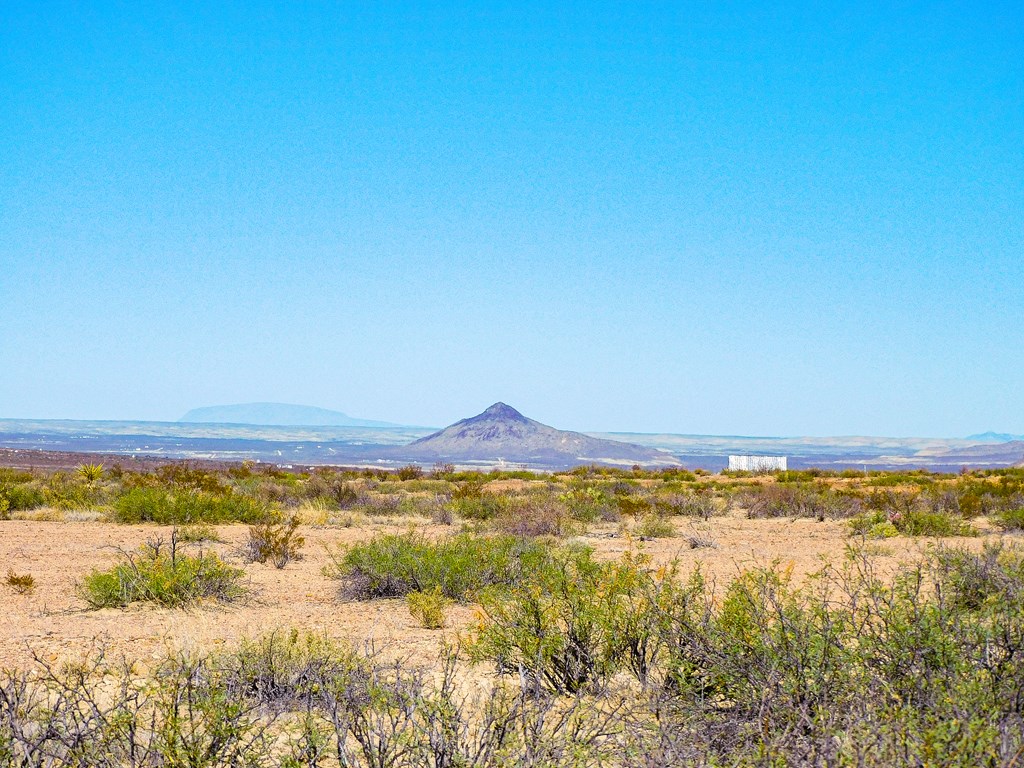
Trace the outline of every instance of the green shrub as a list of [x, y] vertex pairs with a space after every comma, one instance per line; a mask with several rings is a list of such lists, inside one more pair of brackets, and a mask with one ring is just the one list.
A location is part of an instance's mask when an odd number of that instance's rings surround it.
[[435, 586], [432, 590], [424, 592], [417, 591], [409, 593], [406, 597], [407, 605], [411, 615], [424, 627], [430, 629], [442, 628], [445, 624], [445, 611], [451, 600], [443, 595], [439, 586]]
[[482, 622], [464, 645], [475, 661], [495, 663], [515, 680], [486, 679], [466, 690], [467, 675], [455, 650], [446, 647], [436, 665], [417, 667], [401, 654], [363, 655], [321, 636], [282, 631], [215, 654], [179, 653], [138, 664], [106, 660], [101, 647], [78, 663], [0, 671], [0, 766], [251, 766], [467, 766], [542, 765], [551, 768], [670, 766], [905, 765], [965, 768], [1015, 766], [1024, 750], [1020, 680], [1024, 679], [1024, 550], [992, 544], [979, 552], [937, 546], [924, 560], [880, 577], [864, 552], [799, 583], [779, 565], [744, 572], [725, 584], [705, 584], [698, 571], [685, 581], [673, 567], [654, 570], [646, 559], [630, 554], [618, 562], [600, 562], [582, 552], [558, 548], [513, 586], [484, 591]]
[[267, 505], [249, 497], [235, 494], [215, 495], [202, 491], [169, 491], [162, 488], [138, 487], [130, 489], [114, 500], [112, 517], [117, 523], [131, 523], [152, 522], [165, 525], [202, 523], [213, 524], [236, 522], [255, 524], [273, 519], [273, 513]]
[[955, 536], [973, 536], [978, 533], [970, 524], [957, 514], [919, 510], [913, 510], [892, 520], [896, 528], [902, 533], [913, 536], [936, 536], [940, 537]]
[[891, 522], [887, 521], [876, 523], [871, 526], [866, 533], [867, 538], [874, 539], [881, 539], [894, 537], [899, 535], [899, 530]]
[[0, 487], [0, 506], [12, 511], [29, 510], [44, 506], [47, 502], [43, 490], [35, 485], [24, 483], [2, 483]]
[[558, 501], [564, 505], [573, 519], [585, 523], [595, 522], [599, 520], [615, 520], [618, 516], [617, 508], [600, 488], [590, 485], [572, 487], [558, 496]]
[[649, 514], [652, 508], [651, 500], [648, 497], [629, 493], [615, 495], [615, 501], [621, 514], [624, 516], [632, 517], [638, 519]]
[[958, 515], [939, 512], [931, 512], [921, 509], [909, 509], [905, 511], [888, 514], [881, 511], [876, 511], [859, 515], [850, 519], [849, 523], [851, 535], [862, 535], [871, 538], [883, 538], [900, 534], [910, 536], [935, 536], [939, 537], [962, 536], [974, 536], [977, 532], [972, 526]]
[[153, 540], [135, 553], [126, 554], [123, 561], [108, 571], [93, 570], [82, 582], [80, 592], [91, 608], [123, 607], [135, 602], [151, 602], [168, 607], [180, 607], [205, 599], [232, 601], [242, 596], [245, 591], [240, 582], [244, 572], [225, 563], [214, 553], [200, 553], [194, 557], [178, 552], [176, 535], [172, 537], [169, 545], [159, 539]]
[[649, 514], [639, 521], [633, 530], [634, 534], [642, 539], [670, 538], [678, 535], [678, 531], [672, 521], [658, 514]]
[[997, 513], [994, 517], [994, 521], [997, 526], [1006, 531], [1024, 531], [1024, 506], [1020, 506], [1003, 510]]
[[47, 505], [63, 510], [86, 509], [99, 503], [101, 496], [101, 490], [92, 484], [86, 485], [79, 483], [61, 472], [57, 472], [50, 476], [43, 490], [43, 497]]
[[941, 547], [933, 554], [932, 566], [936, 581], [944, 587], [943, 598], [959, 609], [974, 611], [987, 607], [1001, 611], [1004, 605], [1020, 606], [1024, 597], [1024, 554], [1020, 550], [1007, 547], [1000, 543], [986, 543], [980, 553], [955, 548]]
[[357, 599], [404, 596], [412, 592], [429, 592], [438, 587], [444, 596], [457, 601], [470, 600], [488, 586], [515, 584], [543, 565], [550, 557], [551, 547], [535, 540], [525, 540], [510, 536], [477, 536], [465, 533], [431, 542], [417, 533], [385, 534], [352, 546], [333, 559], [327, 574], [344, 580], [343, 595]]
[[474, 489], [474, 485], [463, 486], [461, 496], [459, 491], [453, 494], [448, 506], [451, 512], [457, 517], [468, 520], [487, 521], [516, 509], [511, 495], [483, 492], [474, 495], [471, 489], [468, 493], [465, 488]]
[[509, 590], [489, 590], [482, 594], [481, 607], [486, 619], [469, 641], [470, 654], [475, 661], [488, 660], [495, 663], [500, 672], [523, 672], [528, 679], [551, 690], [573, 694], [602, 687], [610, 675], [620, 668], [628, 668], [644, 683], [653, 670], [663, 649], [658, 626], [686, 600], [685, 595], [704, 587], [698, 571], [689, 587], [677, 583], [674, 566], [657, 574], [648, 571], [646, 558], [628, 555], [615, 564], [595, 561], [588, 551], [568, 550], [556, 553], [548, 565], [531, 573], [530, 577]]

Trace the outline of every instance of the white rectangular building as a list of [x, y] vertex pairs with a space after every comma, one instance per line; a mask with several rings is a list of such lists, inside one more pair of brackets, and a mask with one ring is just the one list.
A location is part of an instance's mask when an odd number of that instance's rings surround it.
[[728, 455], [728, 470], [759, 472], [787, 471], [787, 456]]

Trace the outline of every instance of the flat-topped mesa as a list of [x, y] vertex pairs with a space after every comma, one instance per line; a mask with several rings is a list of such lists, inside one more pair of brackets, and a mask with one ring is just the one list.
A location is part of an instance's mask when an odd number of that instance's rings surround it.
[[394, 456], [403, 460], [445, 462], [499, 463], [510, 462], [553, 468], [563, 468], [592, 463], [618, 465], [677, 466], [681, 463], [669, 453], [623, 442], [595, 438], [576, 432], [559, 430], [526, 417], [514, 408], [502, 402], [497, 402], [478, 415], [457, 422], [446, 428], [393, 451]]

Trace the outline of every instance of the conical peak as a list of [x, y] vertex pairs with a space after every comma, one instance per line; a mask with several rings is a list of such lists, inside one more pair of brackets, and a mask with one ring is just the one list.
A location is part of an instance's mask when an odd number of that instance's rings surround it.
[[526, 419], [520, 412], [508, 405], [502, 402], [496, 402], [480, 414], [477, 418], [482, 418], [507, 421], [505, 420], [525, 421]]

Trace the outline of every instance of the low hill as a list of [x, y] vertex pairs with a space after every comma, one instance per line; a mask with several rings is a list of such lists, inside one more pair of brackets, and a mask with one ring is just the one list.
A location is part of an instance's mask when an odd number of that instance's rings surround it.
[[949, 463], [957, 463], [970, 467], [985, 466], [995, 467], [1004, 466], [1018, 466], [1024, 462], [1024, 440], [1015, 440], [1010, 442], [986, 443], [954, 449], [934, 455]]
[[632, 465], [637, 464], [648, 467], [681, 465], [677, 458], [666, 452], [629, 443], [591, 437], [575, 432], [559, 430], [526, 417], [510, 406], [499, 401], [478, 415], [461, 421], [401, 448], [393, 448], [393, 454], [407, 460], [425, 462], [479, 463], [499, 461], [555, 468], [571, 467], [586, 464]]
[[360, 419], [351, 417], [341, 412], [311, 406], [276, 403], [249, 403], [243, 404], [212, 406], [193, 409], [180, 418], [178, 422], [193, 423], [262, 425], [267, 426], [341, 426], [364, 427], [396, 427], [400, 425], [385, 422]]

